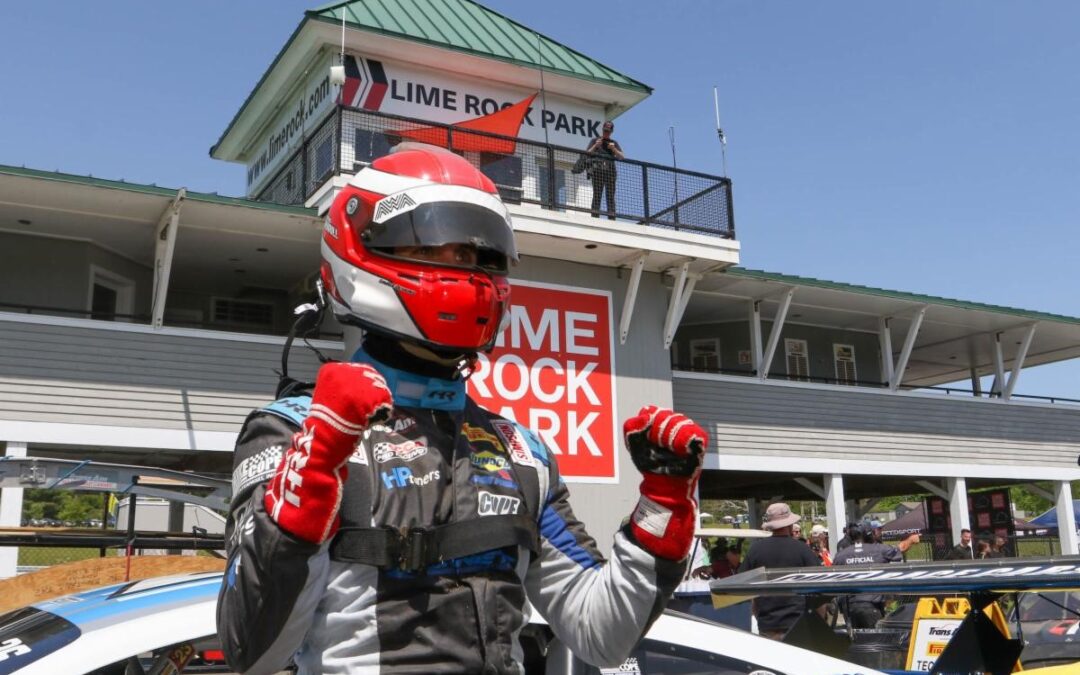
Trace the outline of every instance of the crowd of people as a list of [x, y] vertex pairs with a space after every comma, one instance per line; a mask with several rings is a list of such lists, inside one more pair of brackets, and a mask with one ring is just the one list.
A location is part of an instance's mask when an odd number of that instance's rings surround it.
[[[697, 578], [722, 578], [758, 568], [804, 567], [901, 562], [907, 550], [921, 540], [919, 534], [913, 534], [893, 545], [882, 542], [882, 524], [876, 520], [850, 523], [845, 529], [834, 558], [831, 554], [828, 529], [820, 524], [814, 524], [806, 535], [801, 524], [801, 516], [793, 512], [787, 503], [775, 503], [766, 508], [761, 529], [771, 532], [771, 536], [754, 542], [743, 557], [739, 541], [721, 540], [712, 546], [708, 565], [701, 565], [693, 571]], [[760, 634], [777, 639], [781, 638], [806, 610], [804, 598], [796, 595], [781, 596], [761, 596], [754, 601], [753, 610]], [[854, 628], [869, 628], [874, 626], [885, 614], [885, 597], [875, 594], [857, 594], [844, 599], [838, 604], [848, 625]], [[815, 609], [824, 616], [829, 609], [823, 606]]]
[[[743, 557], [739, 542], [722, 540], [710, 549], [710, 563], [694, 570], [698, 578], [720, 578], [758, 568], [806, 567], [863, 564], [883, 564], [904, 561], [906, 552], [921, 540], [920, 534], [914, 533], [893, 544], [883, 542], [883, 523], [875, 520], [848, 523], [833, 557], [829, 544], [829, 530], [821, 524], [814, 524], [805, 537], [800, 516], [783, 503], [774, 503], [764, 513], [762, 528], [772, 535], [754, 542]], [[762, 596], [755, 600], [753, 610], [760, 634], [780, 639], [807, 609], [801, 596], [785, 596]], [[873, 628], [885, 615], [886, 597], [879, 594], [856, 594], [841, 599], [838, 604], [847, 625], [853, 628]], [[963, 528], [959, 544], [948, 551], [947, 558], [952, 560], [997, 558], [1009, 556], [1006, 538], [1001, 536], [973, 541], [971, 530]]]
[[1005, 537], [998, 535], [994, 537], [992, 541], [988, 539], [981, 539], [973, 543], [972, 530], [964, 528], [961, 532], [961, 541], [948, 552], [947, 559], [954, 560], [1002, 558], [1012, 556], [1007, 547], [1007, 541]]

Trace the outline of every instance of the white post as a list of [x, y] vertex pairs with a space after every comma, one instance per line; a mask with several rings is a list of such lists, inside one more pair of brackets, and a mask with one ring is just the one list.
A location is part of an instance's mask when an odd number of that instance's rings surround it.
[[1067, 481], [1055, 481], [1056, 494], [1056, 504], [1058, 528], [1062, 555], [1074, 555], [1078, 553], [1078, 539], [1076, 529], [1076, 522], [1071, 487], [1071, 483]]
[[962, 477], [947, 478], [952, 535], [954, 544], [959, 544], [962, 529], [971, 529], [970, 514], [968, 508], [966, 486], [966, 478]]
[[759, 370], [758, 375], [759, 379], [763, 380], [767, 378], [769, 369], [768, 366], [772, 362], [777, 346], [795, 290], [794, 287], [785, 293], [777, 313], [772, 324], [766, 348], [762, 360], [766, 367]]
[[837, 544], [843, 537], [843, 530], [847, 523], [847, 517], [843, 486], [843, 479], [841, 474], [825, 474], [824, 479], [826, 516], [828, 525], [830, 550], [834, 555], [838, 552]]
[[750, 305], [750, 328], [752, 368], [759, 377], [762, 371], [768, 371], [770, 364], [763, 364], [762, 332], [760, 308], [760, 300], [751, 300]]
[[888, 317], [879, 317], [879, 339], [881, 355], [881, 379], [891, 387], [894, 375], [894, 364], [892, 350], [891, 330], [890, 325], [891, 319]]
[[[23, 498], [23, 488], [2, 488], [0, 492], [0, 526], [9, 527], [17, 527], [21, 525], [21, 518]], [[19, 547], [0, 547], [0, 578], [15, 577], [17, 570]], [[5, 455], [11, 457], [26, 457], [27, 447], [25, 443], [13, 442], [7, 442]]]

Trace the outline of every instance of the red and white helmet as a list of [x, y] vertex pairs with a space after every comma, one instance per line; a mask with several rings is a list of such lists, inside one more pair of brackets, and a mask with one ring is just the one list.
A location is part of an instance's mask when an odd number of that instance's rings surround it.
[[[354, 175], [334, 199], [323, 227], [321, 276], [332, 308], [340, 322], [446, 352], [464, 353], [488, 350], [493, 346], [509, 305], [510, 287], [507, 277], [509, 264], [518, 260], [509, 215], [491, 180], [463, 158], [439, 147], [411, 143], [402, 145]], [[395, 247], [438, 246], [455, 243], [473, 245], [478, 251], [477, 264], [468, 266], [422, 261], [394, 255]]]

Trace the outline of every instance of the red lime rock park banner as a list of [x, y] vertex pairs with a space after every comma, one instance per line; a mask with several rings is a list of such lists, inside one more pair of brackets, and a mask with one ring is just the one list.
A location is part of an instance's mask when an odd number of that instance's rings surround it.
[[556, 457], [562, 476], [571, 482], [613, 483], [618, 481], [618, 429], [611, 303], [610, 292], [559, 285], [514, 281], [508, 325], [491, 354], [481, 355], [478, 367], [469, 380], [469, 394], [483, 407], [534, 429]]

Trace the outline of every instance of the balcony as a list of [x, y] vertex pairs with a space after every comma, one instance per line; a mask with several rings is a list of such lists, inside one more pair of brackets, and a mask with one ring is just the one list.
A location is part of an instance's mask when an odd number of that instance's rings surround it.
[[465, 157], [493, 180], [506, 203], [537, 206], [548, 211], [578, 213], [608, 218], [612, 214], [616, 221], [729, 239], [735, 238], [731, 185], [728, 178], [633, 160], [616, 160], [615, 213], [608, 213], [606, 199], [597, 212], [592, 209], [593, 183], [585, 172], [573, 173], [583, 150], [478, 132], [457, 127], [339, 106], [303, 143], [257, 194], [256, 200], [291, 205], [307, 203], [334, 175], [354, 173], [402, 141], [418, 138], [437, 140]]
[[960, 395], [960, 390], [891, 391], [887, 388], [820, 383], [739, 375], [676, 370], [673, 374], [674, 406], [704, 424], [718, 453], [710, 457], [711, 468], [759, 472], [820, 473], [825, 466], [838, 473], [861, 474], [871, 478], [879, 496], [889, 476], [916, 476], [953, 475], [960, 466], [970, 478], [1043, 480], [1076, 473], [1080, 446], [1080, 401], [1013, 397], [1008, 399]]
[[[250, 411], [273, 400], [283, 342], [281, 337], [168, 327], [156, 329], [143, 324], [0, 311], [0, 341], [5, 347], [0, 355], [0, 439], [37, 443], [43, 456], [83, 458], [87, 447], [110, 447], [113, 453], [105, 461], [132, 462], [124, 453], [152, 453], [151, 464], [189, 468], [197, 460], [204, 471], [228, 472], [236, 431]], [[319, 364], [314, 352], [298, 341], [290, 354], [290, 376], [312, 378]], [[341, 343], [313, 340], [313, 344], [330, 358], [340, 358]], [[191, 450], [217, 451], [201, 459], [192, 459]]]

